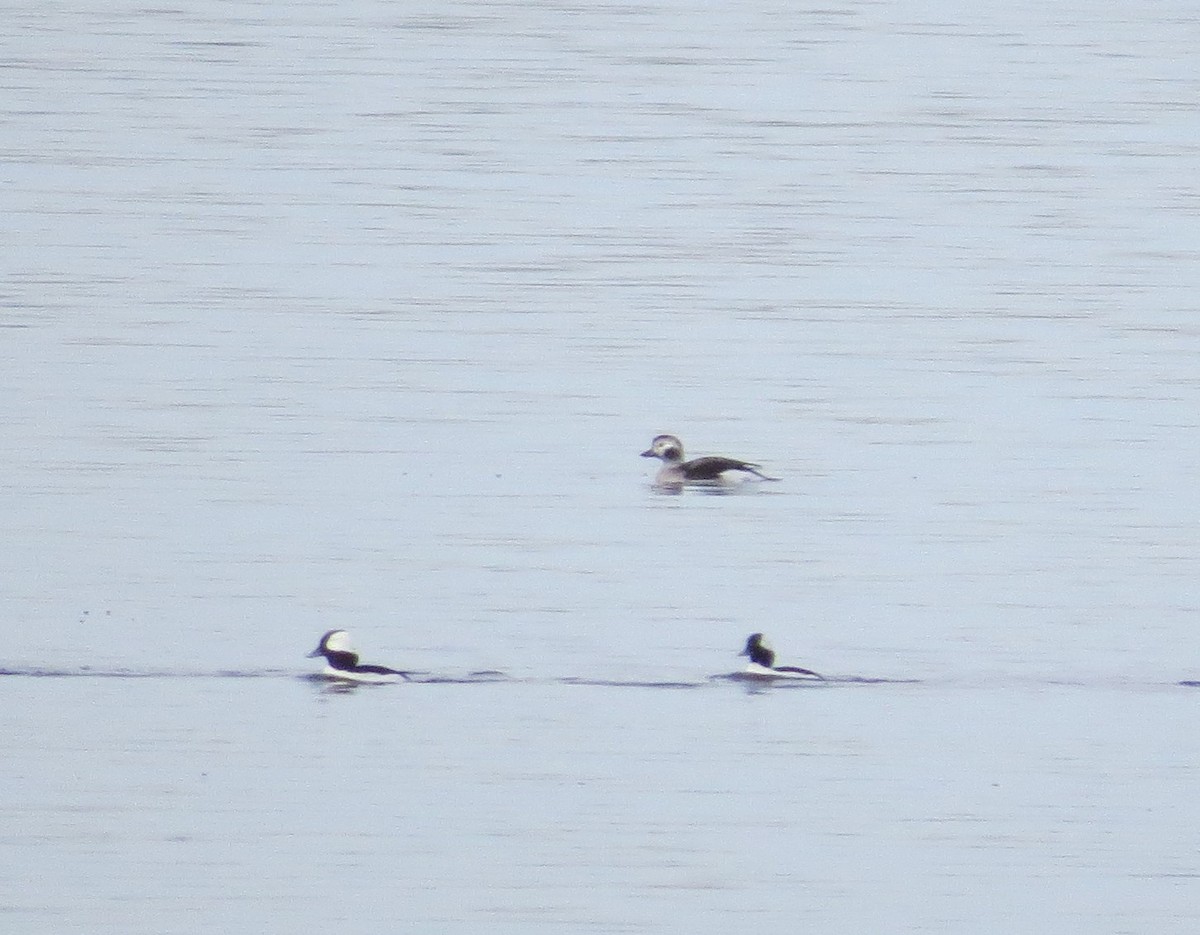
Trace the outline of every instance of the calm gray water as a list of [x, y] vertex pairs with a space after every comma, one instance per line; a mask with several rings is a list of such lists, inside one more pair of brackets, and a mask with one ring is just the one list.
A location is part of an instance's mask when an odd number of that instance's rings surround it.
[[[974, 12], [943, 2], [742, 5], [344, 2], [128, 4], [97, 1], [3, 5], [0, 83], [4, 274], [0, 284], [0, 601], [7, 637], [0, 659], [0, 929], [34, 935], [317, 931], [677, 932], [1190, 933], [1200, 927], [1200, 762], [1193, 724], [1199, 675], [1200, 377], [1197, 15], [1193, 3], [1025, 2]], [[668, 430], [695, 451], [754, 459], [783, 480], [720, 496], [655, 494], [641, 449]], [[333, 626], [349, 629], [367, 658], [451, 679], [337, 692], [309, 679], [305, 654]], [[756, 690], [724, 679], [749, 631], [767, 631], [785, 658], [832, 675], [830, 685]], [[504, 673], [497, 681], [454, 681], [479, 669]]]

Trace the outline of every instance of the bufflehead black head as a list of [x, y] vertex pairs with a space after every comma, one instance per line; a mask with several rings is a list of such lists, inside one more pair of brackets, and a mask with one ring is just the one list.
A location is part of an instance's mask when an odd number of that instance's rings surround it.
[[750, 657], [750, 661], [744, 673], [745, 675], [762, 678], [780, 678], [817, 681], [824, 681], [824, 677], [811, 670], [793, 666], [775, 666], [775, 652], [768, 646], [762, 633], [753, 633], [748, 638], [744, 648], [738, 655]]
[[358, 662], [359, 656], [351, 647], [349, 636], [346, 630], [332, 630], [325, 633], [316, 649], [307, 654], [308, 659], [323, 656], [327, 664], [322, 673], [323, 677], [358, 682], [389, 682], [408, 677], [408, 673], [377, 665], [363, 665]]
[[748, 638], [744, 648], [738, 655], [749, 657], [753, 663], [769, 668], [773, 666], [775, 655], [774, 651], [765, 644], [762, 633], [753, 633]]
[[737, 471], [753, 475], [764, 480], [778, 480], [759, 472], [760, 465], [731, 458], [710, 456], [684, 461], [684, 450], [681, 442], [675, 435], [661, 434], [653, 439], [650, 448], [641, 453], [641, 457], [656, 457], [664, 462], [655, 479], [656, 486], [678, 488], [687, 483], [712, 483], [722, 481], [724, 472]]
[[348, 653], [357, 657], [352, 651], [348, 632], [344, 630], [330, 630], [323, 635], [317, 648], [308, 654], [306, 658], [315, 658], [319, 656], [325, 656], [330, 653]]

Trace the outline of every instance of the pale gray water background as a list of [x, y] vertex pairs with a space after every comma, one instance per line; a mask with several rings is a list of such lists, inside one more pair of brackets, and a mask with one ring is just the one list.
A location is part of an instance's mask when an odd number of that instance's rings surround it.
[[[750, 4], [345, 3], [5, 3], [0, 78], [2, 490], [0, 706], [0, 929], [21, 933], [420, 932], [1195, 932], [1200, 924], [1200, 817], [1195, 720], [1200, 672], [1197, 452], [1200, 385], [1197, 9], [1189, 3], [1024, 3], [971, 11], [949, 3]], [[692, 450], [755, 459], [784, 480], [727, 496], [653, 494], [640, 452], [659, 431], [678, 432]], [[329, 627], [348, 627], [368, 660], [452, 675], [495, 668], [507, 681], [325, 691], [302, 656]], [[835, 675], [920, 681], [754, 691], [707, 676], [732, 671], [745, 634], [758, 628], [792, 661]]]

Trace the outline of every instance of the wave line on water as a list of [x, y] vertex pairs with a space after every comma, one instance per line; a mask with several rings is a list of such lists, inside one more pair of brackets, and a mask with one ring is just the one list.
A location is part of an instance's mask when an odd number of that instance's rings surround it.
[[120, 679], [220, 679], [243, 678], [275, 678], [292, 676], [294, 672], [278, 669], [244, 670], [216, 670], [210, 671], [188, 670], [148, 670], [94, 669], [87, 667], [76, 669], [55, 669], [39, 667], [19, 667], [15, 668], [0, 668], [0, 677], [47, 678], [97, 678]]
[[559, 684], [600, 687], [639, 688], [689, 689], [704, 687], [705, 682], [682, 681], [628, 680], [575, 677], [567, 677], [552, 680]]

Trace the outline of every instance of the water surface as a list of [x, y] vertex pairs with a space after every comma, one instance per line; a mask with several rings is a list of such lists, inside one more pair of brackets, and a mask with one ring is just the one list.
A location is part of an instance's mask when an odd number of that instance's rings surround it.
[[[1197, 451], [1198, 373], [1194, 10], [1182, 3], [1019, 3], [977, 12], [916, 0], [718, 10], [678, 0], [647, 5], [447, 2], [422, 11], [373, 1], [135, 6], [81, 1], [8, 10], [0, 94], [6, 266], [0, 285], [1, 601], [7, 626], [0, 689], [8, 761], [0, 772], [2, 913], [21, 932], [293, 931], [332, 925], [364, 931], [381, 917], [421, 931], [723, 931], [735, 927], [959, 933], [1029, 925], [1051, 932], [1195, 932], [1195, 745], [1185, 733], [1200, 677]], [[657, 496], [640, 452], [657, 432], [678, 433], [691, 451], [752, 459], [784, 481], [721, 495]], [[349, 628], [367, 660], [448, 676], [497, 669], [506, 679], [330, 691], [306, 679], [305, 654], [328, 628]], [[767, 631], [786, 661], [844, 680], [816, 689], [756, 689], [718, 679], [752, 630]]]

